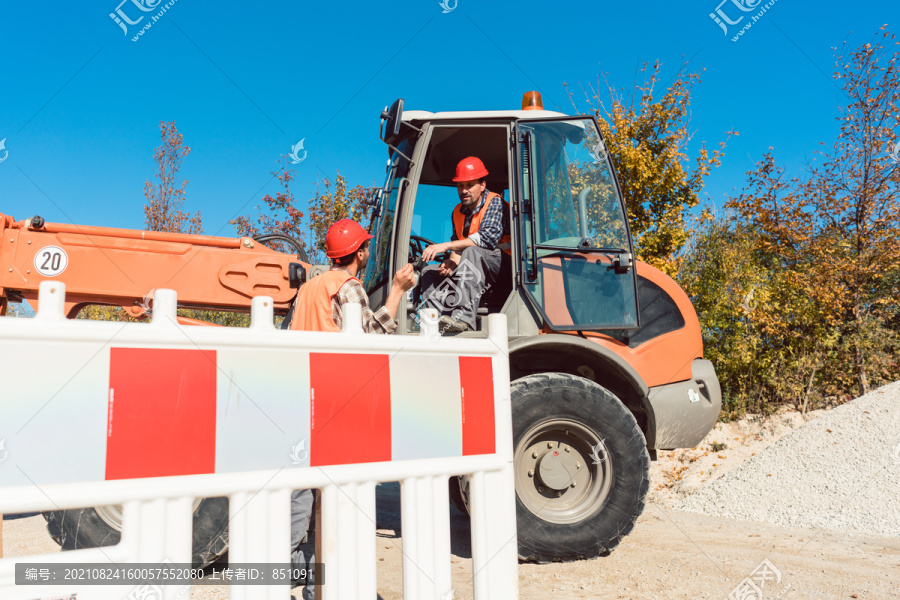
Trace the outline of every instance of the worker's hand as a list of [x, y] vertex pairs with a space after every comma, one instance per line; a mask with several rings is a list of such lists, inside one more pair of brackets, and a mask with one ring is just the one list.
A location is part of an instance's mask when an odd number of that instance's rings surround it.
[[458, 266], [456, 262], [451, 259], [447, 259], [442, 262], [438, 269], [438, 273], [444, 276], [448, 276], [452, 275], [455, 270]]
[[426, 261], [430, 261], [434, 259], [436, 255], [440, 254], [449, 250], [450, 244], [449, 242], [445, 242], [431, 245], [425, 248], [422, 254], [422, 258]]
[[412, 289], [415, 285], [416, 280], [415, 279], [414, 269], [412, 264], [408, 264], [397, 271], [394, 276], [393, 281], [393, 286], [402, 290], [405, 291]]

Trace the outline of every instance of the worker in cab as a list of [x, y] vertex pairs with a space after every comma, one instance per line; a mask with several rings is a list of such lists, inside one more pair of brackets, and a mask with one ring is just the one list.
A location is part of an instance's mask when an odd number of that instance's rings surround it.
[[481, 297], [493, 288], [508, 288], [511, 271], [509, 206], [500, 195], [488, 191], [486, 177], [490, 174], [479, 157], [466, 157], [458, 163], [454, 177], [460, 202], [452, 212], [453, 233], [450, 241], [431, 245], [424, 249], [422, 257], [425, 261], [431, 261], [438, 255], [450, 251], [449, 256], [438, 265], [430, 265], [422, 270], [421, 279], [423, 303], [438, 310], [441, 314], [439, 328], [444, 333], [459, 333], [475, 329], [475, 318]]
[[[342, 306], [351, 301], [362, 305], [363, 328], [367, 333], [392, 334], [397, 328], [395, 317], [403, 294], [415, 285], [414, 266], [410, 264], [397, 271], [393, 279], [393, 285], [384, 306], [373, 312], [368, 304], [368, 298], [357, 275], [364, 269], [369, 258], [369, 240], [373, 237], [358, 222], [345, 218], [332, 225], [326, 235], [326, 255], [333, 260], [332, 269], [302, 284], [295, 302], [290, 330], [340, 332], [342, 327]], [[296, 572], [310, 572], [315, 559], [312, 555], [307, 563], [301, 545], [307, 542], [314, 508], [314, 490], [294, 490], [291, 496], [291, 555], [292, 569]], [[302, 600], [312, 600], [314, 593], [313, 581], [308, 581], [302, 591]], [[292, 586], [300, 582], [293, 580]]]
[[369, 240], [373, 237], [361, 225], [350, 219], [342, 219], [331, 226], [326, 235], [326, 254], [333, 262], [330, 270], [312, 279], [301, 286], [296, 299], [290, 329], [295, 330], [340, 332], [342, 327], [342, 305], [353, 301], [362, 305], [363, 330], [368, 333], [391, 334], [398, 328], [395, 319], [399, 305], [404, 293], [415, 285], [414, 265], [409, 264], [397, 271], [393, 279], [393, 284], [384, 306], [373, 312], [369, 306], [367, 295], [357, 275], [365, 268], [369, 258]]

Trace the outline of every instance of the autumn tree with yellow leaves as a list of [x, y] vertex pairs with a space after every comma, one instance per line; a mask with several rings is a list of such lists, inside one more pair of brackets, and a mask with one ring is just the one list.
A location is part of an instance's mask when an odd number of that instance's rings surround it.
[[731, 409], [788, 401], [804, 408], [822, 398], [848, 399], [900, 377], [900, 308], [897, 285], [900, 280], [900, 166], [896, 150], [900, 128], [900, 44], [885, 28], [868, 43], [853, 49], [843, 44], [834, 74], [846, 97], [839, 114], [840, 132], [830, 149], [819, 152], [802, 177], [788, 177], [770, 149], [752, 172], [742, 193], [728, 202], [729, 216], [709, 224], [700, 232], [679, 278], [697, 304], [707, 339], [707, 348], [730, 395]]
[[[689, 236], [688, 223], [691, 209], [698, 205], [706, 176], [719, 164], [724, 153], [725, 141], [719, 142], [719, 147], [711, 152], [701, 143], [692, 158], [688, 147], [693, 135], [688, 128], [690, 100], [694, 85], [700, 82], [700, 74], [687, 72], [682, 68], [665, 90], [658, 91], [661, 65], [658, 61], [652, 65], [644, 64], [640, 70], [645, 80], [635, 83], [631, 93], [616, 89], [603, 75], [595, 84], [582, 89], [588, 111], [596, 116], [609, 153], [616, 168], [628, 216], [637, 257], [673, 276], [677, 272], [680, 262], [679, 256]], [[580, 185], [576, 175], [572, 180], [573, 189]], [[570, 93], [575, 109], [582, 112]]]

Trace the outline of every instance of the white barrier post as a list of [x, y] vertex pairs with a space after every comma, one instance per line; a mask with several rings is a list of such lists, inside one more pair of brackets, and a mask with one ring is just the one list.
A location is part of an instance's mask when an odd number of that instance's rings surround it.
[[347, 303], [342, 306], [342, 333], [352, 335], [359, 335], [364, 333], [362, 322], [362, 306], [358, 303]]
[[275, 329], [274, 320], [274, 303], [271, 298], [263, 296], [259, 296], [252, 299], [251, 304], [251, 323], [250, 328], [254, 330], [266, 331]]
[[177, 298], [175, 290], [159, 289], [154, 291], [153, 300], [153, 308], [151, 318], [151, 324], [155, 326], [177, 326]]
[[436, 308], [426, 308], [419, 311], [420, 319], [420, 336], [430, 338], [428, 339], [436, 340], [440, 337], [439, 322], [439, 314]]
[[[477, 536], [473, 534], [472, 547], [475, 594], [475, 600], [487, 600], [504, 596], [512, 589], [518, 590], [515, 488], [514, 484], [514, 468], [511, 450], [513, 446], [511, 426], [499, 428], [496, 442], [499, 448], [510, 448], [505, 467], [497, 471], [484, 471], [473, 474], [470, 484], [469, 496], [472, 531], [482, 532]], [[489, 340], [500, 349], [504, 356], [508, 356], [508, 342], [505, 315], [493, 314], [488, 317]], [[506, 385], [500, 392], [496, 417], [498, 422], [512, 425], [510, 387]], [[504, 369], [502, 373], [495, 373], [495, 382], [499, 380], [509, 381], [508, 359], [496, 367]]]
[[65, 283], [54, 281], [43, 281], [39, 287], [39, 300], [38, 302], [39, 310], [35, 317], [41, 322], [56, 321], [61, 321], [65, 320], [64, 308], [65, 298]]
[[[121, 542], [114, 546], [0, 560], [0, 599], [21, 600], [72, 595], [91, 600], [124, 600], [139, 584], [104, 586], [87, 583], [15, 585], [15, 563], [96, 563], [110, 566], [135, 563], [190, 563], [192, 551], [192, 516], [197, 499], [228, 496], [229, 564], [261, 563], [285, 566], [290, 563], [290, 492], [295, 489], [320, 489], [323, 600], [371, 599], [377, 595], [375, 489], [379, 482], [401, 482], [404, 598], [427, 600], [451, 598], [448, 476], [470, 475], [475, 599], [508, 600], [518, 598], [509, 377], [505, 316], [489, 316], [489, 338], [437, 338], [437, 315], [423, 311], [421, 336], [364, 335], [359, 304], [344, 306], [342, 334], [276, 330], [271, 298], [253, 299], [250, 329], [178, 326], [176, 292], [156, 289], [151, 323], [73, 321], [64, 318], [65, 286], [58, 281], [41, 284], [38, 316], [32, 320], [0, 316], [0, 380], [4, 381], [4, 411], [0, 435], [5, 444], [0, 463], [0, 513], [54, 511], [119, 504], [123, 506]], [[234, 584], [229, 593], [234, 600], [286, 600], [288, 583], [252, 586]], [[166, 600], [185, 600], [184, 586], [164, 585], [152, 592]]]

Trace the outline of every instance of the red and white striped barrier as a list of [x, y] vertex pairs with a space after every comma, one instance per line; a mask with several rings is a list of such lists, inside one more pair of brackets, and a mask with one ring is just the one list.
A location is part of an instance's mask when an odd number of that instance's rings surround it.
[[[41, 284], [38, 316], [32, 319], [0, 318], [0, 411], [0, 435], [6, 454], [0, 465], [0, 514], [123, 504], [122, 542], [116, 546], [27, 557], [32, 563], [190, 563], [193, 499], [220, 496], [230, 497], [229, 560], [234, 563], [290, 563], [290, 490], [321, 488], [323, 546], [316, 560], [325, 564], [324, 600], [376, 597], [375, 487], [378, 482], [401, 481], [404, 598], [434, 600], [451, 599], [448, 476], [469, 474], [475, 599], [518, 598], [509, 378], [505, 316], [490, 315], [488, 339], [440, 338], [433, 318], [424, 318], [420, 337], [364, 335], [358, 305], [346, 306], [342, 334], [275, 330], [271, 298], [254, 298], [250, 329], [177, 326], [175, 292], [156, 290], [152, 323], [116, 323], [66, 320], [63, 315], [64, 285], [58, 281]], [[129, 590], [118, 586], [14, 586], [14, 558], [0, 559], [0, 598], [14, 600], [77, 595], [78, 600], [124, 599]], [[287, 586], [234, 586], [230, 590], [231, 599], [287, 599]], [[166, 600], [184, 594], [174, 586], [164, 586]]]

